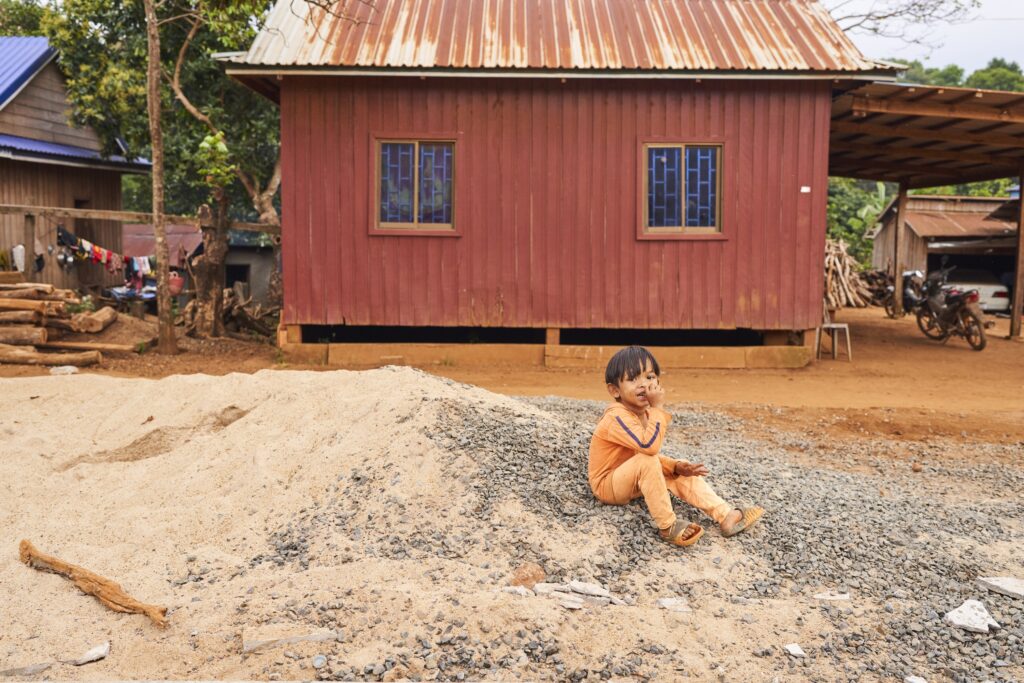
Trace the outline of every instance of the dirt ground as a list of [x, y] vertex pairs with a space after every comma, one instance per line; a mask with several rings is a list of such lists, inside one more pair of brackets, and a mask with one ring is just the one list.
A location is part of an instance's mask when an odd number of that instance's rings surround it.
[[[722, 407], [741, 418], [757, 415], [763, 423], [786, 430], [832, 437], [880, 435], [912, 442], [943, 435], [967, 443], [976, 440], [988, 442], [1024, 442], [1024, 343], [1007, 339], [1008, 319], [993, 317], [986, 350], [973, 353], [963, 340], [953, 339], [944, 344], [928, 340], [918, 331], [913, 319], [889, 320], [879, 308], [843, 310], [838, 319], [851, 325], [854, 361], [824, 359], [800, 370], [669, 370], [663, 378], [670, 402], [697, 402]], [[325, 368], [284, 363], [274, 346], [228, 339], [205, 341], [183, 338], [178, 343], [185, 352], [172, 358], [153, 353], [125, 356], [106, 355], [103, 366], [83, 371], [114, 376], [157, 378], [177, 374], [223, 375], [234, 372], [252, 373], [262, 369], [320, 370]], [[545, 395], [601, 400], [607, 397], [599, 371], [568, 371], [529, 367], [469, 368], [436, 365], [423, 370], [508, 395], [536, 396]], [[101, 337], [105, 343], [135, 343], [155, 335], [155, 323], [124, 316]], [[46, 368], [0, 365], [0, 378], [48, 374]]]

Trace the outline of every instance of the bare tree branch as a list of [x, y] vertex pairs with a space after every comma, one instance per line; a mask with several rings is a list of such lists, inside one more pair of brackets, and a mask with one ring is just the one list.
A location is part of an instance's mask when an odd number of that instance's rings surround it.
[[980, 5], [980, 0], [826, 0], [825, 4], [840, 27], [846, 31], [863, 33], [901, 40], [907, 43], [928, 45], [932, 29], [939, 24], [963, 23], [975, 19], [974, 12]]

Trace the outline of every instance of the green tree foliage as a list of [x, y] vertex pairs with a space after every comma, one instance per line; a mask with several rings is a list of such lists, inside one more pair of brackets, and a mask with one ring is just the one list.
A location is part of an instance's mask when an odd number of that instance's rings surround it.
[[832, 239], [843, 239], [849, 246], [848, 252], [866, 267], [870, 262], [873, 243], [867, 236], [894, 195], [896, 187], [880, 182], [859, 180], [848, 178], [831, 178], [829, 185], [829, 198], [827, 210], [827, 234]]
[[0, 36], [39, 36], [43, 35], [41, 23], [45, 10], [36, 0], [0, 0]]
[[948, 65], [942, 68], [926, 67], [918, 60], [909, 61], [897, 59], [888, 59], [887, 61], [905, 65], [907, 67], [900, 80], [902, 82], [923, 85], [930, 85], [956, 87], [963, 85], [964, 75], [964, 70], [956, 65]]
[[996, 58], [991, 60], [985, 68], [974, 72], [965, 82], [966, 86], [972, 88], [1011, 91], [1024, 91], [1024, 76], [1020, 64]]
[[[262, 182], [271, 175], [278, 155], [278, 111], [273, 104], [226, 77], [220, 65], [212, 57], [213, 53], [245, 48], [252, 40], [270, 4], [267, 0], [216, 1], [168, 0], [161, 4], [162, 66], [166, 81], [172, 80], [182, 47], [189, 41], [179, 73], [181, 89], [193, 106], [218, 129], [221, 144], [231, 152], [223, 161], [224, 167], [239, 168]], [[125, 144], [131, 155], [147, 156], [149, 142], [145, 100], [146, 39], [144, 16], [141, 3], [118, 0], [65, 0], [48, 12], [42, 27], [60, 56], [59, 64], [65, 72], [76, 123], [94, 127], [103, 141], [105, 154], [119, 154]], [[217, 134], [190, 113], [167, 88], [164, 93], [164, 124], [167, 213], [194, 214], [198, 206], [209, 201], [211, 179], [225, 181], [231, 216], [252, 221], [256, 216], [251, 197], [238, 178], [209, 173], [210, 155], [201, 146], [206, 137]], [[146, 178], [126, 177], [124, 185], [124, 202], [127, 209], [144, 211], [151, 209]], [[193, 22], [199, 22], [196, 31], [192, 33]]]

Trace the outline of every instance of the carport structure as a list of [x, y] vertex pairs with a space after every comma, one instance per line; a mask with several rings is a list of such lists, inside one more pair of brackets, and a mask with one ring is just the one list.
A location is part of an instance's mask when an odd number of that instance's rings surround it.
[[[834, 99], [830, 132], [829, 175], [898, 183], [897, 220], [894, 236], [894, 276], [902, 272], [899, 244], [905, 238], [908, 190], [1013, 177], [1024, 177], [1024, 93], [884, 83], [871, 83], [845, 92]], [[1024, 252], [1021, 248], [1021, 234], [1024, 227], [1024, 202], [1016, 200], [1017, 245], [1010, 332], [1011, 338], [1021, 335], [1021, 310], [1024, 303]], [[902, 287], [896, 286], [897, 306], [902, 306]]]

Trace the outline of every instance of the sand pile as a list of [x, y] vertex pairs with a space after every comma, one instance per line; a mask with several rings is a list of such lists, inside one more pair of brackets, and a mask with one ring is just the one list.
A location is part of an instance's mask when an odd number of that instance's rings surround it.
[[[31, 378], [5, 381], [1, 430], [5, 448], [0, 467], [4, 501], [0, 524], [8, 551], [0, 554], [5, 580], [0, 591], [0, 670], [75, 656], [104, 640], [112, 640], [111, 657], [85, 668], [60, 667], [59, 677], [313, 676], [308, 656], [322, 652], [331, 658], [320, 677], [445, 676], [485, 677], [493, 670], [539, 665], [533, 675], [569, 676], [578, 662], [604, 667], [628, 656], [604, 652], [616, 619], [582, 619], [587, 636], [569, 653], [557, 645], [567, 615], [556, 603], [501, 593], [512, 571], [523, 560], [541, 561], [553, 580], [598, 579], [634, 602], [639, 594], [628, 569], [611, 557], [624, 532], [616, 526], [624, 514], [645, 525], [639, 506], [597, 517], [585, 487], [585, 433], [567, 442], [559, 418], [535, 406], [408, 369], [386, 368], [367, 372], [260, 372], [254, 375], [178, 376], [156, 381], [89, 376]], [[18, 539], [27, 538], [44, 550], [115, 580], [137, 599], [170, 606], [171, 630], [159, 632], [138, 616], [113, 614], [58, 577], [29, 570], [15, 560]], [[294, 645], [284, 661], [280, 650], [241, 656], [241, 640], [258, 637], [261, 628], [305, 632], [325, 627], [339, 631], [338, 642]], [[480, 413], [518, 446], [481, 452], [465, 448], [475, 436], [465, 416]], [[422, 656], [423, 641], [452, 634], [449, 656]], [[637, 568], [654, 584], [659, 556], [670, 562], [678, 556], [659, 547], [654, 561]], [[632, 636], [643, 642], [646, 626]]]

